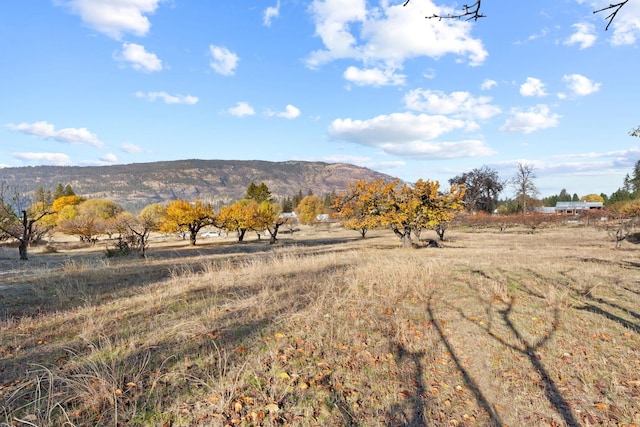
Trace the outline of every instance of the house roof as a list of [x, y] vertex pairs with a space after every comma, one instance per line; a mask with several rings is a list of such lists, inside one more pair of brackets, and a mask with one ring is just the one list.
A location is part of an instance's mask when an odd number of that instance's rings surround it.
[[556, 202], [556, 210], [581, 210], [585, 209], [598, 208], [603, 206], [603, 202], [588, 202], [581, 201], [577, 202]]

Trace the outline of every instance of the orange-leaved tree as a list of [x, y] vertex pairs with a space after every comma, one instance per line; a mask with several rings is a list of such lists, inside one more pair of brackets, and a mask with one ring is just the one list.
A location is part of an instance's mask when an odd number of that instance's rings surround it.
[[412, 246], [411, 235], [414, 231], [426, 228], [432, 228], [443, 222], [450, 221], [460, 211], [464, 208], [463, 201], [465, 190], [463, 186], [453, 184], [447, 192], [441, 192], [439, 188], [439, 182], [419, 179], [413, 186], [403, 182], [402, 186], [398, 180], [384, 195], [386, 200], [383, 206], [381, 216], [383, 225], [388, 225], [401, 240], [403, 246], [408, 247]]
[[346, 192], [340, 194], [334, 198], [332, 208], [334, 217], [339, 218], [342, 225], [345, 229], [356, 230], [360, 233], [361, 237], [365, 238], [368, 231], [381, 225], [381, 208], [386, 202], [387, 198], [385, 195], [393, 191], [395, 183], [389, 183], [381, 179], [377, 179], [370, 182], [363, 180], [358, 180], [351, 184]]
[[162, 224], [161, 230], [168, 233], [183, 231], [189, 232], [191, 245], [196, 245], [197, 233], [204, 227], [210, 225], [215, 225], [216, 216], [212, 205], [198, 200], [192, 203], [179, 199], [168, 202], [165, 211], [166, 215]]

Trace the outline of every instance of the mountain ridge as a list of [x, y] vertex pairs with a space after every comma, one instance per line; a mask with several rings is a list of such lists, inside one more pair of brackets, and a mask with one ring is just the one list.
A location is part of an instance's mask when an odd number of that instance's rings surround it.
[[71, 185], [75, 193], [87, 198], [100, 198], [113, 200], [129, 210], [136, 211], [148, 204], [177, 199], [192, 200], [199, 199], [218, 205], [231, 203], [243, 197], [247, 187], [252, 182], [258, 184], [264, 181], [276, 200], [291, 197], [301, 191], [305, 196], [309, 190], [320, 196], [345, 190], [350, 183], [358, 179], [369, 180], [379, 178], [390, 181], [393, 177], [367, 168], [344, 163], [332, 163], [292, 160], [277, 162], [258, 160], [226, 160], [185, 159], [179, 160], [97, 166], [32, 166], [0, 168], [0, 182], [16, 187], [25, 192], [31, 192], [41, 187], [46, 191], [53, 191], [58, 183]]

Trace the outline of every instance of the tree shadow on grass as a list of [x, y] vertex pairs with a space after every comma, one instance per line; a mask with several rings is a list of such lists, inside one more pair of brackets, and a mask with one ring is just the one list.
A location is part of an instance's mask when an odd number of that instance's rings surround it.
[[392, 425], [402, 427], [419, 427], [428, 425], [428, 402], [425, 398], [426, 394], [426, 386], [424, 381], [425, 373], [425, 368], [423, 362], [425, 355], [425, 351], [417, 352], [411, 352], [405, 346], [395, 341], [392, 345], [393, 354], [400, 365], [408, 361], [413, 367], [410, 382], [415, 390], [413, 394], [408, 397], [409, 401], [409, 407], [398, 404], [393, 405], [388, 412], [387, 419], [396, 421]]
[[489, 425], [497, 427], [503, 426], [503, 423], [496, 409], [487, 399], [478, 385], [466, 369], [457, 355], [455, 350], [443, 331], [442, 327], [435, 317], [432, 305], [433, 295], [428, 299], [427, 312], [431, 323], [437, 332], [441, 341], [445, 346], [462, 377], [468, 389], [472, 392], [479, 407], [483, 409], [489, 416]]
[[351, 250], [343, 244], [352, 240], [340, 238], [336, 241], [317, 239], [303, 242], [294, 242], [281, 245], [224, 243], [208, 246], [204, 245], [195, 247], [183, 246], [172, 248], [160, 248], [150, 252], [150, 259], [141, 259], [134, 255], [120, 258], [114, 258], [107, 261], [102, 256], [86, 257], [82, 256], [67, 258], [57, 257], [54, 265], [42, 270], [37, 276], [14, 278], [8, 286], [2, 289], [0, 312], [0, 321], [4, 319], [14, 319], [68, 310], [88, 304], [100, 303], [137, 294], [140, 288], [169, 279], [177, 272], [183, 270], [195, 273], [236, 265], [249, 261], [253, 262], [271, 256], [276, 252], [290, 247], [301, 249], [297, 255], [307, 257], [329, 252], [337, 254]]
[[[212, 289], [203, 285], [179, 294], [180, 301], [167, 300], [164, 307], [151, 307], [136, 311], [124, 310], [115, 325], [117, 306], [109, 316], [106, 327], [85, 338], [69, 337], [67, 342], [21, 349], [13, 357], [0, 359], [0, 409], [10, 417], [27, 415], [26, 409], [38, 407], [38, 417], [45, 417], [53, 409], [60, 416], [62, 409], [68, 414], [76, 414], [78, 425], [115, 425], [114, 417], [127, 424], [148, 405], [155, 413], [171, 406], [175, 396], [191, 396], [208, 390], [219, 393], [227, 406], [222, 408], [225, 416], [232, 417], [231, 400], [239, 392], [234, 383], [244, 372], [247, 355], [274, 324], [302, 310], [314, 301], [314, 292], [318, 292], [316, 279], [341, 267], [333, 264], [326, 267], [305, 269], [296, 273], [297, 282], [304, 284], [295, 292], [290, 292], [286, 282], [270, 281], [269, 292], [280, 296], [269, 300], [268, 306], [258, 308], [241, 302], [265, 291], [263, 287], [250, 283], [245, 286], [232, 286], [219, 293], [210, 301]], [[158, 338], [138, 347], [122, 347], [123, 343], [145, 333], [149, 322], [162, 322], [168, 310], [183, 311], [182, 304], [190, 315], [167, 324], [168, 332], [157, 326], [152, 331], [162, 334]], [[214, 319], [201, 314], [211, 309], [212, 302], [224, 308]], [[94, 423], [84, 424], [82, 417], [92, 416]], [[42, 336], [43, 332], [35, 329], [34, 336]], [[104, 395], [90, 396], [93, 391]], [[236, 300], [240, 305], [234, 308]]]
[[[451, 306], [464, 319], [475, 324], [489, 336], [503, 346], [526, 357], [539, 376], [544, 390], [545, 396], [548, 401], [562, 418], [565, 424], [570, 427], [576, 427], [580, 426], [566, 400], [536, 353], [551, 339], [559, 327], [559, 309], [555, 306], [551, 326], [546, 333], [533, 342], [527, 340], [512, 320], [511, 316], [516, 299], [514, 295], [508, 300], [501, 300], [507, 307], [497, 310], [502, 322], [520, 345], [509, 343], [507, 339], [500, 336], [493, 329], [492, 301], [482, 298], [479, 290], [468, 284], [470, 288], [476, 291], [478, 299], [486, 305], [485, 310], [490, 321], [485, 325], [477, 324], [459, 308]], [[538, 298], [544, 298], [533, 291], [532, 296]]]

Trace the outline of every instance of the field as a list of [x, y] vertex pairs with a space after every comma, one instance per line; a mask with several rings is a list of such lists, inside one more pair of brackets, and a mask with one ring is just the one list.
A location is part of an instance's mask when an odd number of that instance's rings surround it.
[[523, 230], [451, 230], [442, 248], [404, 249], [389, 230], [372, 231], [364, 241], [351, 231], [306, 228], [295, 234], [282, 236], [278, 246], [254, 239], [239, 245], [230, 238], [203, 238], [194, 249], [181, 241], [153, 240], [146, 261], [134, 256], [105, 258], [103, 246], [88, 248], [67, 243], [54, 253], [32, 251], [31, 261], [19, 263], [16, 249], [0, 251], [0, 426], [374, 426], [640, 426], [640, 246], [626, 242], [618, 250], [603, 231], [575, 225], [528, 234]]

